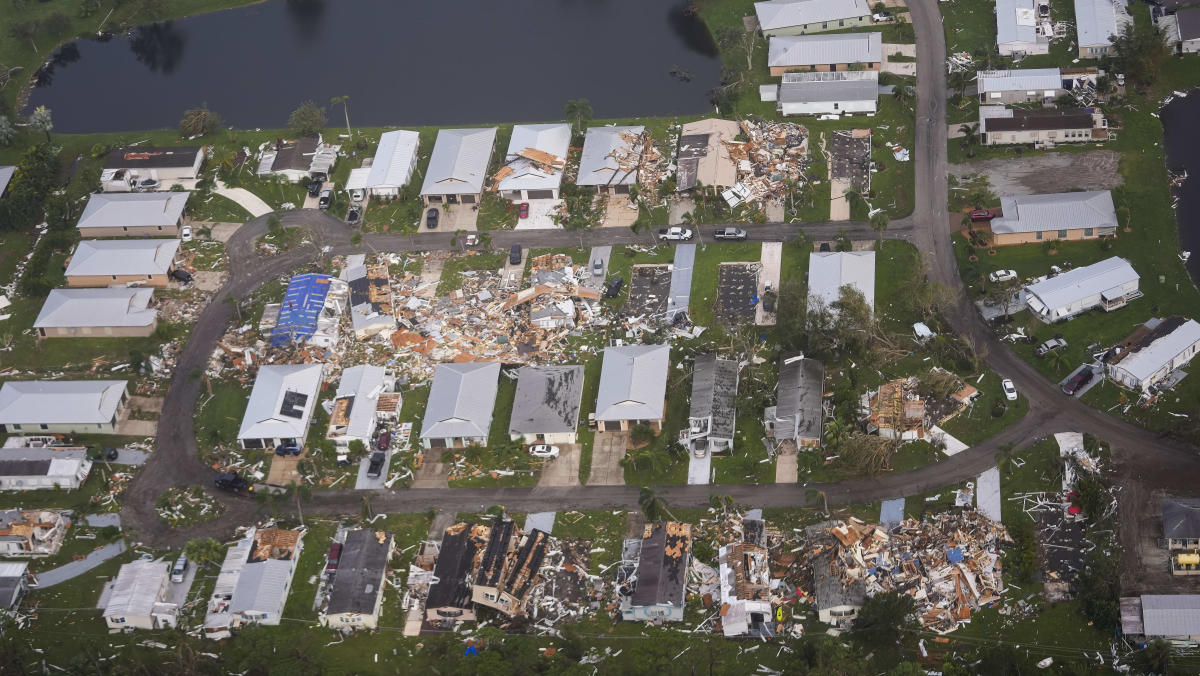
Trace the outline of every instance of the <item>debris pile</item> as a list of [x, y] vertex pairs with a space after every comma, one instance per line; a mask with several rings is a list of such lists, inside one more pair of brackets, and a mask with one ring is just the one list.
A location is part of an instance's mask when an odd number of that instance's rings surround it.
[[925, 439], [926, 402], [918, 392], [918, 381], [914, 376], [907, 379], [899, 379], [884, 383], [874, 392], [869, 391], [861, 396], [860, 403], [867, 433], [877, 434], [882, 438], [908, 440]]
[[156, 505], [158, 517], [174, 527], [189, 525], [214, 519], [223, 512], [224, 506], [197, 485], [184, 489], [174, 488], [170, 489], [160, 497]]
[[127, 472], [115, 472], [105, 478], [102, 470], [102, 480], [105, 485], [103, 489], [91, 497], [91, 502], [99, 507], [101, 511], [108, 512], [120, 511], [120, 503], [118, 499], [128, 487], [133, 478], [133, 473]]
[[809, 163], [809, 132], [805, 126], [792, 122], [757, 122], [746, 119], [739, 122], [742, 132], [749, 139], [744, 142], [722, 141], [732, 159], [737, 165], [737, 184], [725, 193], [732, 193], [725, 198], [732, 208], [743, 202], [764, 201], [783, 198], [788, 183], [800, 183], [806, 181], [804, 172]]

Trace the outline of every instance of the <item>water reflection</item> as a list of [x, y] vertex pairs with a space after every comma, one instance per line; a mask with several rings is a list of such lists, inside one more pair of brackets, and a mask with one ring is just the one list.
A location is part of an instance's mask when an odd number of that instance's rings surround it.
[[296, 29], [296, 33], [302, 38], [311, 39], [315, 37], [322, 26], [325, 9], [325, 0], [287, 0], [286, 6], [288, 15]]
[[34, 76], [35, 85], [39, 87], [51, 85], [55, 69], [80, 61], [81, 55], [78, 45], [74, 42], [70, 42], [59, 47], [53, 53], [48, 63], [43, 65]]
[[667, 22], [672, 31], [683, 43], [690, 50], [706, 57], [718, 57], [718, 50], [708, 29], [697, 15], [694, 6], [686, 2], [669, 7], [667, 14]]
[[178, 68], [182, 61], [186, 43], [186, 34], [170, 21], [137, 27], [131, 31], [129, 45], [137, 60], [145, 65], [153, 72], [170, 75]]

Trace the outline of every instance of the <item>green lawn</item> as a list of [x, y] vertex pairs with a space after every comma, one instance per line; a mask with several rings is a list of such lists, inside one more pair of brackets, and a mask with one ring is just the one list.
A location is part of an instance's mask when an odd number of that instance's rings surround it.
[[225, 222], [243, 222], [251, 218], [251, 214], [231, 199], [218, 194], [211, 194], [207, 200], [198, 203], [193, 208], [192, 203], [195, 199], [195, 194], [189, 201], [189, 206], [194, 209], [190, 218], [196, 221]]
[[[975, 445], [981, 443], [1022, 418], [1028, 413], [1028, 402], [1024, 396], [1018, 393], [1018, 400], [1014, 402], [1006, 401], [1001, 386], [1001, 376], [989, 371], [979, 383], [976, 378], [967, 378], [965, 382], [979, 390], [980, 394], [974, 404], [941, 426], [950, 435], [969, 445]], [[1005, 407], [1003, 414], [999, 417], [993, 416], [993, 408], [996, 402], [1002, 402]]]
[[712, 326], [716, 321], [713, 314], [716, 301], [719, 263], [744, 261], [757, 262], [761, 259], [761, 243], [751, 242], [730, 243], [718, 242], [707, 242], [697, 246], [694, 264], [689, 310], [691, 321], [702, 326]]
[[437, 291], [437, 296], [445, 296], [461, 288], [463, 273], [469, 271], [480, 271], [497, 272], [504, 266], [507, 259], [507, 252], [480, 252], [454, 256], [445, 261]]
[[589, 563], [589, 572], [595, 575], [620, 559], [626, 526], [626, 511], [589, 510], [587, 511], [559, 511], [556, 517], [552, 535], [561, 540], [574, 539], [588, 540], [593, 543]]
[[[195, 434], [202, 458], [213, 459], [227, 455], [229, 450], [237, 446], [236, 435], [246, 408], [249, 396], [249, 387], [235, 381], [212, 383], [212, 398], [203, 392], [195, 416]], [[265, 452], [247, 451], [238, 449], [234, 452], [243, 457], [254, 457]]]

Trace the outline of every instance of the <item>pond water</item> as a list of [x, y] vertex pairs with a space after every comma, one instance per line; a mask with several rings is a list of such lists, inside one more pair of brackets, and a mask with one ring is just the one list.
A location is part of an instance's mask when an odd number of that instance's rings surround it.
[[[30, 108], [43, 104], [52, 110], [56, 132], [81, 133], [175, 127], [184, 110], [206, 102], [230, 127], [283, 127], [290, 111], [306, 98], [325, 105], [334, 97], [349, 95], [350, 122], [357, 126], [442, 125], [562, 119], [567, 99], [589, 98], [597, 118], [701, 113], [712, 108], [706, 94], [719, 80], [720, 62], [708, 31], [681, 0], [275, 0], [262, 4], [140, 27], [125, 35], [99, 40], [80, 40], [61, 48], [31, 94]], [[331, 128], [343, 122], [341, 106], [328, 112]]]
[[1193, 89], [1187, 98], [1177, 98], [1162, 109], [1160, 113], [1164, 129], [1164, 140], [1168, 168], [1173, 172], [1186, 171], [1189, 177], [1182, 185], [1172, 189], [1172, 193], [1178, 198], [1175, 214], [1180, 236], [1181, 248], [1193, 252], [1186, 266], [1193, 282], [1200, 286], [1200, 125], [1196, 125], [1200, 117], [1200, 89]]

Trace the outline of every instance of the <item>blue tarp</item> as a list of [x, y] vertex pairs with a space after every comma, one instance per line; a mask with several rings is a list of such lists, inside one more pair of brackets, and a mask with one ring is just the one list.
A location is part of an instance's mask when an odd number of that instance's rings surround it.
[[271, 335], [270, 344], [277, 347], [286, 345], [290, 342], [302, 343], [311, 338], [316, 330], [318, 318], [323, 307], [330, 288], [330, 276], [314, 273], [293, 276], [290, 280], [280, 310], [278, 322]]
[[957, 563], [962, 561], [964, 557], [961, 548], [955, 547], [948, 549], [946, 553], [948, 562], [951, 563]]

